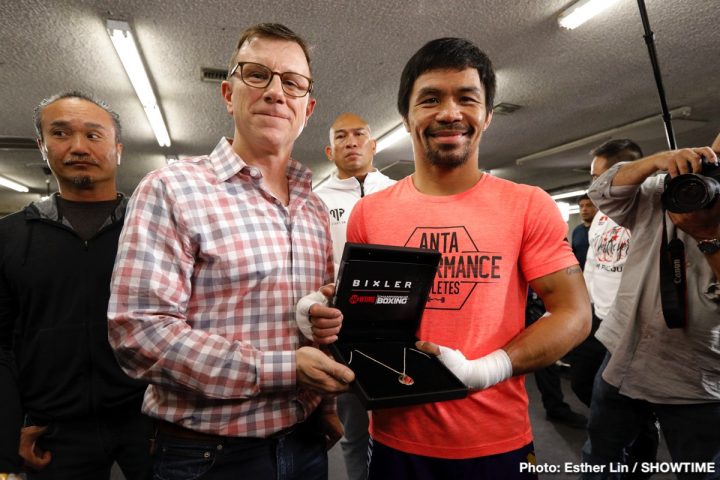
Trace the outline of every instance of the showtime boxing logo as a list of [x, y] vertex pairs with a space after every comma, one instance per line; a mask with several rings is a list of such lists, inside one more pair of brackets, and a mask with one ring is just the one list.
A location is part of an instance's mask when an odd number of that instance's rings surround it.
[[[412, 287], [412, 281], [374, 280], [376, 279], [352, 279], [352, 286], [355, 290], [369, 292], [366, 294], [352, 294], [348, 300], [350, 304], [359, 304], [363, 303], [381, 305], [406, 305], [410, 296], [401, 294], [409, 291]], [[375, 289], [378, 293], [372, 293]], [[388, 293], [393, 294], [384, 294], [378, 292]]]
[[352, 294], [349, 299], [349, 303], [353, 305], [360, 303], [395, 305], [405, 305], [408, 301], [408, 295], [362, 295]]

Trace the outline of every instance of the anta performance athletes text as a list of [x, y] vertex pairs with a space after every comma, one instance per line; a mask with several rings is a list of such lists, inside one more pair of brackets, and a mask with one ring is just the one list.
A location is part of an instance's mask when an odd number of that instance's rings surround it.
[[479, 283], [496, 283], [501, 279], [502, 255], [497, 251], [480, 251], [464, 226], [455, 226], [451, 227], [421, 227], [414, 231], [404, 246], [439, 250], [443, 255], [438, 269], [438, 273], [430, 294], [426, 308], [451, 310], [460, 309]]

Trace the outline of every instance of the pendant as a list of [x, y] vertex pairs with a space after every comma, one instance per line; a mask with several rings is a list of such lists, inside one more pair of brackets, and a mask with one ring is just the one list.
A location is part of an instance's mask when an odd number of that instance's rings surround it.
[[[414, 383], [414, 379], [405, 373], [406, 369], [406, 354], [407, 348], [403, 348], [403, 371], [396, 370], [365, 353], [358, 350], [354, 349], [350, 351], [350, 357], [347, 363], [349, 366], [353, 360], [353, 351], [361, 355], [383, 367], [399, 375], [398, 380], [400, 384], [407, 386], [412, 386]], [[428, 355], [424, 353], [414, 349], [410, 349], [426, 356]]]
[[401, 374], [398, 379], [399, 383], [404, 384], [402, 385], [410, 386], [414, 384], [414, 380], [408, 375], [404, 374]]

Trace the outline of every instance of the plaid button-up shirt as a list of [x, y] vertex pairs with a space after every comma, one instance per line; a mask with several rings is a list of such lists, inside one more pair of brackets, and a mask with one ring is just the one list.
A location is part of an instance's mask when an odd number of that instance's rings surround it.
[[210, 155], [179, 162], [148, 174], [139, 185], [130, 202], [114, 270], [109, 307], [109, 340], [127, 374], [150, 382], [143, 404], [143, 412], [194, 430], [221, 435], [264, 437], [304, 420], [321, 402], [319, 394], [297, 387], [295, 353], [303, 341], [295, 322], [295, 305], [300, 298], [332, 280], [332, 247], [326, 210], [321, 200], [311, 191], [311, 172], [292, 159], [288, 167], [289, 205], [284, 207], [264, 186], [261, 172], [235, 154], [229, 141], [223, 138]]

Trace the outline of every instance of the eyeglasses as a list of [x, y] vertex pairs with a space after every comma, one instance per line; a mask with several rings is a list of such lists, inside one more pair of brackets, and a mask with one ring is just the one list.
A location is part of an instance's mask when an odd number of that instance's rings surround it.
[[238, 62], [234, 68], [229, 73], [228, 77], [232, 76], [239, 71], [241, 80], [247, 85], [254, 88], [266, 88], [271, 82], [274, 75], [278, 75], [280, 79], [282, 89], [287, 96], [296, 97], [303, 97], [312, 91], [313, 84], [313, 80], [303, 75], [292, 72], [276, 72], [264, 65], [251, 62]]

